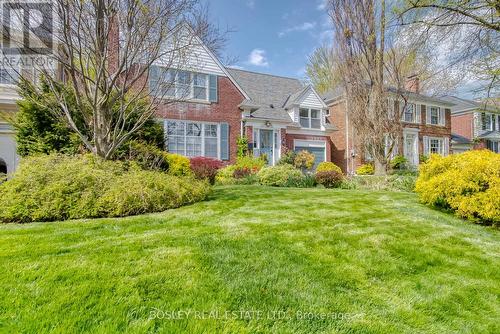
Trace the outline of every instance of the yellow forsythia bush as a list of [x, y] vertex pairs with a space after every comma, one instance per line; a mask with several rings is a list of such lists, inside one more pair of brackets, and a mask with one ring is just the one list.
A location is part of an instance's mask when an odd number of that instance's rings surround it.
[[319, 163], [317, 168], [316, 170], [317, 174], [319, 172], [334, 171], [339, 173], [342, 174], [342, 172], [341, 168], [336, 165], [332, 162], [322, 162], [320, 163]]
[[500, 223], [500, 154], [495, 153], [488, 150], [473, 150], [460, 154], [456, 154], [445, 157], [433, 154], [428, 161], [420, 166], [420, 170], [415, 189], [423, 203], [456, 211], [456, 215], [475, 221], [494, 223]]
[[374, 166], [374, 165], [369, 163], [359, 166], [356, 170], [356, 174], [359, 175], [373, 175], [375, 171]]

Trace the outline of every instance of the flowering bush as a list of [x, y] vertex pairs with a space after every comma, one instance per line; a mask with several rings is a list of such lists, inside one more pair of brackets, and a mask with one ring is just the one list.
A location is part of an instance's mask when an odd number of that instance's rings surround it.
[[404, 169], [406, 168], [408, 164], [408, 159], [401, 155], [397, 155], [390, 161], [390, 165], [392, 169]]
[[216, 159], [204, 157], [195, 157], [190, 159], [190, 166], [192, 171], [194, 175], [197, 179], [207, 179], [211, 184], [215, 184], [215, 178], [219, 169], [223, 167], [222, 161]]
[[236, 168], [245, 169], [245, 168], [249, 170], [253, 173], [257, 173], [260, 169], [266, 165], [266, 161], [263, 159], [259, 157], [247, 156], [241, 156], [243, 157], [238, 157], [235, 164]]
[[336, 165], [332, 162], [321, 162], [316, 169], [317, 174], [318, 172], [335, 171], [342, 174], [342, 170]]
[[168, 163], [168, 174], [176, 176], [189, 176], [193, 174], [190, 167], [190, 160], [186, 157], [178, 154], [170, 153], [166, 153], [166, 159]]
[[299, 168], [304, 170], [308, 170], [312, 168], [314, 164], [315, 156], [311, 153], [305, 150], [302, 150], [296, 154], [294, 161], [294, 167]]
[[322, 185], [326, 188], [333, 188], [340, 187], [342, 183], [343, 179], [343, 174], [340, 172], [333, 170], [329, 170], [331, 171], [321, 171], [316, 173], [315, 175], [315, 179], [317, 183]]
[[500, 154], [494, 153], [488, 150], [474, 150], [458, 154], [442, 157], [438, 155], [431, 155], [428, 161], [420, 166], [419, 176], [416, 183], [416, 191], [419, 195], [420, 200], [424, 203], [435, 206], [454, 210], [459, 216], [476, 221], [500, 223]]
[[290, 165], [280, 165], [278, 166], [274, 166], [262, 168], [257, 175], [260, 183], [263, 185], [272, 186], [284, 187], [293, 186], [300, 186], [304, 180], [304, 176], [301, 171], [297, 169]]
[[374, 168], [373, 164], [364, 164], [357, 168], [356, 173], [358, 175], [373, 175], [375, 171]]
[[296, 152], [292, 150], [287, 150], [281, 154], [281, 157], [279, 161], [278, 160], [278, 165], [282, 165], [286, 164], [293, 165], [295, 160], [296, 154]]

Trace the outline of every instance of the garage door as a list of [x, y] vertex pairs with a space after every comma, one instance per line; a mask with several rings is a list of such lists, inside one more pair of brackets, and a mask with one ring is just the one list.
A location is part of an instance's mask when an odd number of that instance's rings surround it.
[[297, 141], [295, 144], [295, 149], [293, 149], [297, 152], [304, 150], [305, 150], [315, 155], [315, 163], [313, 168], [315, 169], [320, 162], [322, 162], [326, 161], [325, 152], [325, 143], [323, 142], [315, 142]]

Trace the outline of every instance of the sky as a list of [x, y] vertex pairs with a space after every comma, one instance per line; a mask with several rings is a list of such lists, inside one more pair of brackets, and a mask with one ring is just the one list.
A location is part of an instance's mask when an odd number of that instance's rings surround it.
[[[331, 23], [325, 8], [326, 0], [203, 0], [208, 3], [213, 21], [223, 30], [228, 28], [232, 31], [227, 35], [228, 41], [226, 48], [222, 53], [228, 58], [234, 58], [238, 61], [230, 66], [234, 67], [259, 72], [302, 79], [306, 79], [305, 68], [309, 55], [319, 46], [326, 43], [331, 44], [333, 33]], [[478, 82], [474, 80], [461, 83], [452, 94], [465, 98], [474, 99], [473, 90], [478, 87]]]
[[235, 32], [228, 33], [228, 43], [224, 53], [228, 58], [235, 58], [239, 60], [232, 66], [238, 68], [277, 75], [293, 77], [301, 79], [305, 77], [305, 67], [308, 57], [316, 47], [331, 40], [332, 33], [324, 5], [325, 0], [206, 0], [209, 4], [211, 15], [216, 23], [223, 29], [227, 27]]

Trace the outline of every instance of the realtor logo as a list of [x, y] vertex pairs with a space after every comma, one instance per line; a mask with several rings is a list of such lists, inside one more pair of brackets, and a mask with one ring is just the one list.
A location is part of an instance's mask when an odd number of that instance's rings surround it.
[[46, 55], [52, 53], [53, 45], [53, 3], [49, 1], [41, 2], [30, 1], [0, 0], [1, 5], [2, 51], [3, 55], [12, 54], [28, 55], [39, 54]]

